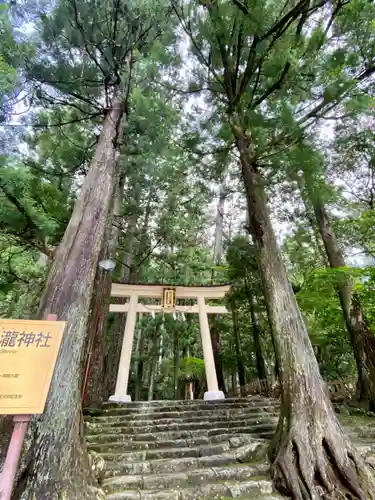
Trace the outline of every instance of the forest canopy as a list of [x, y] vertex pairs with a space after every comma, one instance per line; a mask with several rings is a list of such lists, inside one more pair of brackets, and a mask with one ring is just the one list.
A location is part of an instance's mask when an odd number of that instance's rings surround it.
[[[50, 4], [23, 0], [0, 5], [0, 316], [36, 319], [51, 313], [68, 322], [46, 411], [33, 440], [36, 458], [27, 464], [21, 486], [25, 499], [56, 500], [63, 484], [69, 498], [87, 498], [87, 479], [84, 473], [72, 480], [72, 472], [86, 460], [80, 432], [81, 404], [98, 405], [113, 393], [126, 315], [109, 313], [111, 281], [176, 285], [232, 284], [224, 301], [229, 313], [209, 319], [219, 389], [234, 395], [258, 378], [280, 387], [281, 409], [279, 424], [270, 454], [274, 477], [294, 499], [318, 498], [319, 487], [328, 492], [332, 483], [359, 500], [375, 498], [374, 490], [361, 471], [360, 462], [340, 428], [325, 389], [325, 382], [343, 380], [355, 387], [353, 398], [366, 411], [375, 411], [375, 247], [375, 153], [374, 140], [375, 4], [366, 0], [203, 0], [199, 1], [161, 0], [58, 0]], [[137, 321], [128, 389], [136, 400], [180, 399], [186, 396], [186, 384], [193, 384], [196, 398], [202, 397], [206, 384], [198, 316], [180, 313], [143, 315]], [[67, 460], [61, 471], [53, 455], [66, 446]], [[108, 258], [117, 264], [113, 272], [104, 272], [97, 263]], [[36, 472], [41, 463], [47, 464], [50, 478], [43, 482]], [[300, 463], [294, 450], [306, 458]]]

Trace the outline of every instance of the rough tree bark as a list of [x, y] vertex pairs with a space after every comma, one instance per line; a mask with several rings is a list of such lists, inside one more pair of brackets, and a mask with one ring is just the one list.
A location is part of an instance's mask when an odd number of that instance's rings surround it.
[[[88, 333], [89, 345], [92, 349], [92, 353], [86, 352], [86, 363], [89, 365], [84, 367], [87, 379], [84, 400], [84, 406], [92, 408], [99, 407], [102, 403], [107, 398], [104, 373], [105, 365], [104, 363], [107, 337], [106, 333], [111, 295], [112, 275], [110, 272], [100, 269], [98, 265], [96, 273], [88, 323]], [[119, 214], [122, 200], [124, 184], [124, 176], [120, 175], [115, 192], [112, 214], [108, 221], [101, 251], [99, 261], [111, 258], [115, 257], [118, 240], [119, 230], [117, 226], [113, 224], [113, 220]]]
[[219, 390], [220, 390], [226, 393], [224, 374], [220, 350], [220, 336], [216, 320], [213, 318], [211, 322], [210, 328], [210, 332], [213, 351], [216, 372]]
[[123, 112], [123, 98], [118, 90], [112, 100], [112, 107], [107, 113], [92, 162], [62, 241], [56, 252], [41, 302], [38, 317], [42, 317], [48, 313], [57, 314], [58, 319], [68, 321], [56, 366], [44, 415], [35, 424], [34, 442], [32, 458], [25, 471], [21, 500], [61, 500], [69, 499], [82, 500], [100, 498], [98, 490], [91, 490], [86, 450], [82, 435], [81, 389], [82, 355], [86, 337], [88, 316], [96, 269], [113, 194], [116, 174], [115, 170], [118, 145], [119, 128]]
[[316, 247], [316, 249], [320, 256], [323, 264], [328, 267], [329, 265], [327, 256], [321, 236], [320, 232], [315, 222], [316, 218], [313, 210], [305, 196], [303, 196], [303, 183], [301, 178], [297, 176], [297, 183], [301, 192], [301, 196], [305, 209], [305, 215], [312, 229], [313, 237]]
[[0, 415], [0, 474], [1, 474], [6, 456], [7, 451], [9, 442], [13, 429], [13, 420], [12, 416]]
[[174, 396], [175, 401], [178, 399], [179, 379], [179, 371], [181, 359], [180, 356], [180, 332], [176, 329], [174, 329], [173, 334], [173, 374]]
[[152, 342], [151, 349], [151, 354], [150, 367], [148, 387], [148, 401], [152, 401], [154, 396], [155, 381], [157, 374], [158, 356], [160, 345], [160, 338], [161, 334], [160, 333], [161, 323], [158, 323], [155, 329]]
[[249, 214], [249, 228], [257, 250], [260, 272], [269, 306], [275, 341], [276, 354], [279, 364], [279, 375], [281, 391], [281, 409], [276, 433], [270, 448], [271, 470], [277, 488], [295, 500], [342, 499], [375, 500], [375, 489], [368, 470], [345, 434], [337, 418], [326, 391], [306, 328], [284, 266], [271, 223], [264, 187], [264, 183], [258, 168], [253, 159], [251, 142], [234, 115], [230, 120], [240, 158]]
[[238, 317], [238, 313], [235, 302], [236, 301], [232, 300], [231, 307], [232, 316], [233, 330], [234, 343], [236, 355], [238, 376], [241, 394], [243, 394], [246, 383], [245, 370], [241, 348], [240, 331]]
[[253, 341], [256, 358], [256, 362], [258, 375], [259, 379], [264, 380], [267, 378], [267, 372], [262, 350], [261, 339], [260, 332], [261, 334], [260, 326], [256, 316], [255, 307], [255, 299], [251, 293], [249, 296], [249, 304], [251, 319], [252, 327], [252, 331]]
[[[105, 396], [104, 394], [103, 379], [105, 344], [105, 332], [108, 316], [110, 299], [111, 279], [109, 273], [97, 268], [94, 284], [87, 330], [87, 346], [85, 354], [85, 360], [83, 368], [83, 406], [86, 408], [96, 408], [101, 405]], [[109, 227], [107, 227], [103, 244], [99, 258], [99, 261], [109, 258], [109, 243], [107, 238], [110, 234]]]
[[[216, 213], [215, 225], [214, 242], [214, 249], [213, 260], [215, 265], [219, 265], [221, 263], [223, 251], [224, 222], [224, 215], [225, 203], [228, 196], [228, 189], [226, 183], [226, 174], [224, 174], [221, 184], [218, 203]], [[214, 279], [214, 269], [212, 275], [212, 282]]]
[[[354, 290], [352, 278], [344, 274], [338, 278], [337, 285], [337, 289], [339, 296], [342, 309], [353, 348], [358, 374], [358, 395], [359, 399], [364, 401], [368, 404], [371, 411], [375, 411], [375, 336], [371, 329], [363, 311], [358, 294]], [[331, 268], [340, 268], [346, 265], [342, 250], [339, 245], [334, 231], [330, 223], [329, 217], [323, 202], [319, 197], [315, 197], [313, 205], [319, 231], [322, 238], [328, 259]]]
[[[142, 391], [143, 370], [144, 356], [144, 337], [143, 332], [141, 326], [139, 326], [137, 334], [136, 356], [135, 363], [135, 401], [139, 401], [141, 399]], [[139, 318], [139, 322], [141, 322], [142, 314], [140, 312]]]

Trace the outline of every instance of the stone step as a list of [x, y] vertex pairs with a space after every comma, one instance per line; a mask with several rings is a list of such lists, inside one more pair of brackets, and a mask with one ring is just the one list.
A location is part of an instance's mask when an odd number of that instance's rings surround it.
[[374, 421], [374, 429], [364, 429], [366, 430], [359, 429], [355, 429], [348, 427], [347, 426], [347, 431], [350, 435], [358, 437], [360, 439], [373, 442], [375, 441], [375, 418]]
[[360, 454], [364, 456], [374, 456], [375, 458], [375, 445], [374, 441], [369, 442], [363, 441], [365, 440], [352, 439], [352, 442], [355, 447]]
[[176, 430], [177, 427], [186, 426], [186, 428], [191, 428], [195, 425], [202, 427], [205, 425], [214, 426], [219, 423], [225, 423], [242, 420], [247, 421], [250, 425], [265, 422], [277, 422], [278, 416], [270, 413], [266, 414], [256, 413], [255, 415], [251, 413], [242, 412], [237, 414], [221, 416], [217, 416], [215, 413], [211, 415], [207, 415], [196, 418], [189, 417], [188, 419], [180, 418], [145, 420], [140, 421], [136, 420], [130, 420], [125, 417], [109, 417], [116, 420], [103, 419], [99, 423], [97, 420], [85, 423], [88, 434], [92, 434], [106, 432], [110, 429], [117, 432], [123, 432], [129, 428], [136, 432], [140, 429], [153, 429], [157, 426], [163, 426], [167, 430]]
[[121, 461], [134, 462], [146, 460], [150, 460], [171, 458], [194, 457], [211, 456], [229, 451], [230, 447], [229, 442], [225, 443], [213, 444], [194, 447], [186, 447], [153, 449], [124, 452], [115, 454], [111, 453], [101, 453], [101, 455], [105, 460], [116, 457], [116, 461]]
[[[233, 433], [222, 433], [212, 434], [213, 429], [210, 436], [202, 436], [202, 432], [195, 433], [194, 437], [190, 437], [171, 439], [159, 439], [148, 441], [137, 441], [133, 440], [110, 443], [88, 443], [88, 448], [94, 451], [108, 453], [112, 452], [116, 453], [137, 450], [167, 448], [178, 448], [195, 447], [201, 445], [207, 445], [221, 443], [228, 441], [232, 443], [236, 441], [238, 445], [253, 439], [252, 435], [246, 432], [242, 434], [236, 432], [234, 438]], [[361, 454], [365, 455], [370, 454], [375, 454], [375, 443], [371, 440], [367, 441], [363, 440], [359, 440], [355, 433], [351, 437], [353, 443]], [[266, 440], [268, 436], [263, 434]]]
[[272, 409], [266, 411], [251, 407], [247, 408], [246, 407], [235, 410], [218, 410], [214, 412], [201, 411], [171, 412], [156, 413], [136, 415], [132, 414], [115, 416], [111, 415], [91, 417], [85, 417], [86, 424], [105, 425], [111, 425], [121, 426], [121, 424], [134, 425], [146, 425], [157, 422], [166, 424], [172, 422], [178, 421], [183, 422], [193, 422], [201, 420], [224, 420], [243, 417], [257, 419], [270, 417], [274, 418], [279, 416], [279, 412]]
[[[169, 440], [186, 439], [198, 437], [207, 437], [220, 436], [230, 434], [236, 436], [239, 434], [246, 434], [254, 438], [258, 438], [268, 440], [273, 437], [275, 430], [273, 427], [268, 430], [263, 432], [254, 432], [254, 430], [248, 427], [241, 427], [237, 428], [229, 427], [224, 428], [215, 428], [208, 430], [183, 431], [167, 432], [162, 432], [155, 434], [151, 434], [134, 435], [132, 440], [141, 442]], [[92, 445], [97, 445], [97, 448], [103, 449], [116, 443], [121, 444], [120, 440], [114, 440], [110, 442], [91, 442], [86, 444], [90, 449], [94, 449]], [[130, 440], [124, 440], [125, 447]]]
[[[142, 401], [135, 401], [120, 403], [109, 401], [103, 402], [102, 406], [103, 408], [119, 406], [126, 406], [130, 408], [140, 408], [143, 412], [148, 408], [153, 408], [163, 406], [191, 406], [193, 407], [202, 403], [213, 406], [227, 403], [229, 404], [242, 403], [247, 401], [254, 402], [259, 402], [268, 401], [271, 399], [258, 395], [241, 398], [242, 397], [231, 397], [219, 400], [212, 400], [206, 401], [201, 399], [187, 400], [164, 400]], [[273, 400], [278, 401], [278, 398]]]
[[245, 444], [217, 455], [213, 455], [197, 457], [186, 457], [171, 459], [142, 460], [137, 462], [129, 462], [129, 460], [121, 460], [121, 454], [117, 455], [107, 456], [106, 467], [104, 474], [105, 478], [127, 475], [142, 475], [172, 473], [177, 473], [195, 469], [227, 466], [231, 464], [248, 463], [254, 460], [266, 460], [266, 456], [268, 445], [267, 441], [254, 439]]
[[234, 431], [237, 429], [248, 429], [246, 433], [254, 433], [273, 432], [276, 426], [276, 422], [272, 421], [264, 422], [257, 424], [250, 424], [245, 420], [234, 420], [230, 422], [219, 422], [215, 423], [205, 422], [187, 424], [161, 425], [157, 425], [138, 428], [123, 428], [107, 429], [108, 433], [87, 434], [86, 439], [87, 443], [108, 443], [125, 441], [133, 439], [151, 441], [159, 435], [170, 436], [170, 439], [181, 438], [194, 436], [193, 432], [203, 435], [211, 435], [216, 432], [227, 432], [227, 429], [231, 429]]
[[267, 464], [261, 465], [243, 465], [239, 464], [231, 467], [214, 467], [206, 469], [196, 469], [184, 472], [159, 474], [122, 476], [103, 480], [102, 486], [106, 494], [110, 494], [131, 489], [139, 489], [143, 490], [156, 489], [160, 490], [177, 488], [187, 488], [203, 484], [211, 484], [216, 482], [229, 481], [246, 481], [252, 478], [257, 477], [264, 476], [264, 479], [268, 479], [269, 466]]
[[88, 443], [88, 449], [92, 450], [98, 453], [116, 453], [129, 451], [140, 450], [171, 448], [179, 448], [194, 447], [202, 445], [208, 445], [228, 442], [231, 447], [236, 447], [251, 441], [255, 438], [248, 434], [239, 434], [237, 432], [234, 438], [233, 434], [225, 433], [211, 436], [203, 436], [199, 435], [193, 438], [165, 440], [165, 439], [153, 441], [130, 441], [118, 443], [109, 443], [105, 444], [101, 443], [97, 444]]
[[189, 500], [216, 499], [222, 498], [227, 499], [238, 498], [242, 499], [250, 497], [254, 500], [254, 498], [264, 498], [264, 495], [269, 495], [273, 493], [273, 488], [271, 480], [254, 480], [256, 479], [235, 483], [237, 482], [225, 481], [214, 484], [207, 484], [189, 488], [171, 489], [162, 491], [158, 490], [144, 490], [134, 491], [130, 490], [107, 495], [108, 500]]
[[162, 406], [151, 408], [148, 410], [144, 408], [129, 408], [126, 404], [106, 407], [101, 410], [98, 410], [94, 412], [86, 411], [85, 414], [89, 416], [126, 415], [132, 414], [145, 415], [149, 413], [156, 413], [175, 412], [182, 413], [185, 411], [190, 411], [195, 410], [200, 411], [208, 411], [210, 412], [220, 410], [226, 410], [242, 408], [255, 408], [259, 410], [265, 410], [270, 409], [277, 410], [279, 407], [279, 403], [268, 400], [262, 401], [254, 401], [242, 400], [242, 402], [230, 403], [225, 402], [220, 404], [219, 403], [213, 404], [201, 401], [202, 402], [196, 404], [195, 407], [190, 406]]

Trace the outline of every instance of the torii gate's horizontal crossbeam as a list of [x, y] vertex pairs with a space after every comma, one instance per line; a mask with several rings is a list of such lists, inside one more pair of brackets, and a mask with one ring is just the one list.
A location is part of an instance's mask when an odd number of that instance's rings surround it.
[[[176, 312], [176, 313], [180, 312], [185, 314], [188, 313], [192, 313], [199, 314], [199, 308], [197, 304], [192, 306], [176, 306], [176, 309], [166, 310], [164, 308], [164, 312], [169, 313]], [[163, 312], [163, 309], [161, 305], [146, 305], [139, 303], [137, 305], [137, 313], [142, 313]], [[214, 306], [206, 305], [206, 312], [213, 314], [225, 314], [229, 312], [225, 306]], [[110, 312], [128, 312], [129, 308], [129, 304], [128, 303], [124, 304], [110, 304]]]
[[[135, 293], [140, 298], [158, 298], [162, 297], [163, 289], [170, 285], [137, 285], [117, 283], [112, 283], [111, 296], [114, 297], [129, 297]], [[200, 296], [204, 297], [206, 299], [216, 299], [223, 298], [230, 289], [230, 285], [219, 285], [210, 287], [188, 286], [190, 287], [178, 286], [175, 287], [176, 293], [176, 298], [194, 299]]]

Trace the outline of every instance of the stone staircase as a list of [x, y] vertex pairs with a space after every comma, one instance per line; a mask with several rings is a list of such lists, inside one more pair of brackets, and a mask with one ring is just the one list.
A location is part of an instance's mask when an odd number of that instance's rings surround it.
[[[140, 402], [121, 404], [105, 403], [102, 410], [88, 413], [85, 420], [87, 442], [92, 462], [100, 472], [97, 476], [108, 500], [198, 500], [209, 499], [228, 500], [233, 498], [259, 500], [275, 500], [283, 498], [275, 492], [269, 476], [269, 468], [266, 457], [267, 445], [274, 432], [278, 414], [278, 401], [256, 396], [246, 399], [230, 399], [212, 402], [197, 401], [168, 401]], [[364, 439], [360, 444], [363, 452], [368, 455], [373, 452], [372, 444]]]

